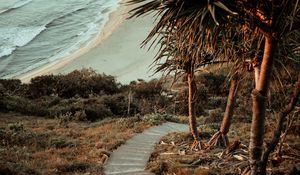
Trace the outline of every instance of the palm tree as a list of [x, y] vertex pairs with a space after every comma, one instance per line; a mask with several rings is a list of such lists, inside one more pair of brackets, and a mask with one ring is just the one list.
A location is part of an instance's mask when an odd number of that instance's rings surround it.
[[258, 0], [256, 1], [243, 1], [240, 10], [244, 12], [243, 20], [245, 18], [245, 23], [249, 28], [249, 30], [253, 30], [257, 29], [264, 37], [264, 48], [258, 81], [256, 86], [252, 93], [253, 104], [252, 109], [253, 113], [252, 120], [250, 142], [250, 152], [251, 174], [261, 174], [261, 161], [263, 150], [264, 131], [265, 123], [266, 99], [272, 73], [274, 58], [277, 48], [278, 43], [289, 31], [297, 29], [293, 24], [293, 19], [296, 15], [296, 10], [298, 7], [298, 0], [284, 0], [280, 1], [276, 0], [268, 1]]
[[[220, 48], [217, 44], [216, 39], [226, 36], [228, 27], [237, 24], [242, 27], [241, 31], [246, 36], [248, 32], [255, 38], [262, 36], [261, 46], [258, 50], [262, 48], [260, 65], [257, 70], [256, 86], [252, 93], [253, 101], [253, 112], [251, 130], [250, 148], [251, 174], [258, 174], [263, 150], [264, 129], [266, 105], [265, 104], [273, 67], [274, 57], [280, 54], [277, 46], [289, 32], [300, 29], [298, 0], [272, 0], [268, 1], [262, 0], [230, 0], [222, 2], [213, 0], [204, 1], [186, 0], [153, 0], [138, 7], [133, 10], [133, 16], [137, 16], [148, 13], [156, 10], [159, 20], [158, 22], [144, 42], [145, 44], [157, 37], [160, 44], [160, 51], [155, 61], [165, 59], [164, 69], [174, 68], [176, 70], [183, 68], [189, 74], [190, 86], [189, 93], [193, 92], [192, 83], [193, 71], [199, 66], [213, 62], [221, 57], [215, 56], [219, 54]], [[228, 9], [232, 9], [238, 12], [239, 16], [237, 20], [230, 16], [237, 14]], [[133, 0], [129, 3], [141, 3], [147, 1], [141, 0]], [[196, 127], [192, 126], [196, 123], [190, 122], [191, 130]], [[222, 57], [226, 60], [230, 60], [230, 57]], [[199, 137], [194, 134], [194, 138]], [[191, 114], [190, 119], [194, 118]], [[228, 41], [225, 38], [224, 42]]]
[[214, 134], [208, 143], [208, 149], [210, 149], [216, 146], [226, 147], [229, 146], [229, 141], [227, 135], [227, 134], [229, 131], [231, 124], [234, 108], [236, 96], [238, 88], [240, 76], [239, 73], [235, 73], [230, 82], [230, 86], [228, 98], [226, 107], [222, 122], [220, 129], [217, 133]]
[[139, 16], [155, 10], [159, 18], [157, 25], [153, 29], [143, 43], [146, 44], [154, 38], [158, 38], [158, 42], [160, 45], [160, 49], [154, 63], [158, 64], [163, 60], [164, 63], [159, 66], [158, 70], [161, 70], [170, 72], [183, 70], [187, 75], [187, 80], [189, 88], [189, 102], [188, 102], [190, 130], [194, 138], [194, 143], [192, 147], [196, 146], [201, 148], [201, 145], [197, 128], [196, 119], [194, 113], [194, 107], [196, 88], [196, 84], [194, 81], [194, 72], [196, 68], [213, 62], [215, 57], [213, 55], [215, 47], [215, 40], [225, 28], [221, 27], [233, 19], [229, 15], [237, 15], [219, 1], [206, 1], [184, 0], [153, 0], [148, 2], [141, 0], [132, 0], [128, 3], [133, 4], [147, 2], [132, 10], [134, 12], [133, 16]]

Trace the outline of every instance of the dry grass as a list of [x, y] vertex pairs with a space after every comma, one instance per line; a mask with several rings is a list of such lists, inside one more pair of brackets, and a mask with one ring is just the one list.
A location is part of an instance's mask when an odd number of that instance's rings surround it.
[[[251, 123], [245, 123], [237, 122], [232, 124], [231, 129], [228, 135], [231, 142], [239, 141], [241, 143], [236, 150], [228, 153], [228, 150], [217, 148], [213, 150], [202, 150], [198, 151], [190, 150], [190, 146], [193, 144], [193, 139], [191, 135], [187, 133], [172, 133], [162, 138], [159, 144], [157, 144], [155, 151], [152, 155], [148, 164], [147, 168], [151, 171], [157, 174], [170, 175], [168, 174], [184, 175], [188, 174], [193, 175], [231, 174], [241, 174], [248, 166], [248, 147], [250, 136], [249, 137]], [[300, 168], [300, 152], [299, 148], [300, 144], [299, 133], [291, 133], [287, 138], [284, 144], [282, 152], [282, 156], [279, 160], [276, 154], [271, 154], [268, 170], [269, 174], [288, 174], [294, 167]], [[205, 142], [209, 139], [209, 135], [213, 134], [216, 130], [214, 125], [201, 126], [202, 136], [202, 141]], [[272, 135], [273, 129], [269, 128], [275, 124], [273, 123], [267, 123], [266, 135], [267, 141]]]
[[103, 174], [103, 165], [109, 156], [111, 150], [116, 148], [136, 133], [141, 132], [145, 129], [151, 126], [151, 123], [137, 118], [117, 119], [109, 119], [99, 122], [92, 123], [82, 122], [76, 122], [62, 123], [57, 119], [47, 119], [28, 116], [22, 116], [15, 114], [0, 114], [0, 174], [80, 174], [84, 173], [89, 174]]

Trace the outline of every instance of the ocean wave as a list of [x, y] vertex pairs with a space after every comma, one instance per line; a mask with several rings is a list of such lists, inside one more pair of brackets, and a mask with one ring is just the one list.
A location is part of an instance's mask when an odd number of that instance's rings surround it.
[[24, 6], [25, 5], [26, 5], [31, 2], [33, 1], [31, 0], [18, 0], [18, 1], [3, 9], [0, 9], [0, 14], [11, 11], [11, 10], [19, 8]]
[[[117, 8], [119, 0], [50, 0], [33, 0], [29, 5], [14, 11], [0, 15], [0, 26], [9, 26], [7, 27], [0, 27], [0, 77], [5, 78], [10, 78], [33, 70], [44, 65], [50, 65], [71, 54], [87, 43], [102, 30], [109, 17], [109, 14]], [[17, 19], [12, 21], [8, 19]]]
[[[34, 40], [35, 36], [36, 37], [42, 32], [53, 25], [54, 22], [81, 11], [85, 9], [85, 7], [83, 8], [77, 8], [70, 12], [54, 18], [43, 26], [33, 27], [0, 27], [0, 58], [12, 54], [14, 50], [15, 50], [19, 47], [25, 46], [27, 44]], [[33, 0], [22, 0], [17, 2], [13, 7], [18, 8], [16, 7], [21, 7], [28, 3], [32, 1]], [[24, 2], [26, 1], [27, 3]]]
[[44, 26], [39, 26], [37, 27], [12, 27], [0, 28], [0, 34], [1, 32], [0, 39], [0, 58], [4, 56], [10, 55], [17, 47], [21, 47], [24, 46], [31, 41], [38, 35], [47, 28]]

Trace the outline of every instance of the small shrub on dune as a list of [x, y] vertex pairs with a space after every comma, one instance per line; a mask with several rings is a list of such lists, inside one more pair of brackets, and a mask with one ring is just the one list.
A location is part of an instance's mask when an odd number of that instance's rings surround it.
[[130, 83], [129, 88], [131, 90], [132, 94], [133, 101], [136, 105], [137, 103], [138, 109], [139, 109], [141, 114], [149, 114], [161, 111], [165, 111], [165, 110], [171, 103], [171, 99], [167, 99], [169, 98], [163, 93], [166, 91], [163, 86], [163, 83], [158, 80], [154, 79], [146, 83], [144, 80], [139, 80], [138, 82], [134, 81]]
[[[101, 99], [105, 105], [106, 106], [110, 109], [113, 114], [119, 116], [123, 116], [127, 114], [128, 110], [128, 97], [122, 94], [117, 94], [113, 95], [106, 95], [101, 97]], [[136, 111], [137, 109], [137, 108], [133, 102], [131, 105], [131, 112]]]
[[203, 84], [206, 86], [209, 94], [220, 95], [227, 95], [227, 91], [225, 90], [228, 88], [224, 88], [225, 86], [225, 84], [226, 76], [222, 75], [222, 74], [204, 73], [199, 75], [196, 78], [196, 82]]
[[50, 136], [46, 133], [44, 133], [34, 132], [26, 130], [26, 129], [22, 123], [11, 123], [5, 128], [0, 129], [0, 138], [2, 142], [0, 142], [0, 146], [7, 146], [11, 145], [20, 146], [34, 146], [38, 149], [42, 149], [48, 147], [47, 140]]
[[22, 84], [20, 80], [16, 79], [0, 79], [0, 84], [2, 84], [5, 89], [10, 91], [14, 91], [18, 89], [19, 89]]
[[118, 86], [119, 86], [116, 82], [114, 77], [112, 76], [108, 76], [104, 74], [98, 74], [94, 71], [90, 69], [84, 69], [80, 71], [76, 70], [64, 76], [62, 76], [58, 84], [57, 90], [60, 97], [66, 98], [70, 98], [76, 96], [87, 98], [91, 95], [116, 94], [115, 93], [119, 92]]
[[42, 105], [39, 103], [35, 103], [35, 102], [23, 97], [17, 96], [4, 96], [0, 102], [0, 111], [5, 112], [13, 111], [28, 115], [46, 116], [48, 114], [47, 109], [47, 107]]
[[114, 77], [103, 74], [98, 74], [94, 71], [90, 69], [84, 69], [80, 70], [76, 70], [68, 74], [64, 75], [45, 75], [36, 77], [32, 79], [29, 85], [28, 93], [29, 97], [34, 98], [38, 98], [44, 96], [57, 95], [62, 98], [67, 98], [80, 97], [87, 98], [92, 95], [114, 94], [119, 92], [119, 85], [116, 81]]
[[19, 95], [24, 96], [26, 93], [28, 86], [29, 85], [23, 84], [22, 84], [20, 80], [16, 79], [0, 79], [0, 93], [5, 94], [3, 93], [10, 95]]
[[132, 87], [134, 94], [136, 98], [150, 99], [155, 97], [155, 95], [160, 95], [163, 90], [163, 86], [162, 82], [159, 82], [159, 81], [155, 79], [148, 82], [143, 81], [145, 80], [141, 80], [137, 83], [138, 82], [132, 82]]
[[[179, 115], [188, 115], [188, 90], [187, 88], [183, 90], [175, 95], [175, 103], [176, 101], [175, 109], [174, 109], [176, 114]], [[198, 116], [203, 114], [204, 112], [205, 103], [207, 98], [206, 92], [203, 88], [203, 90], [196, 93], [195, 108], [195, 114]]]
[[44, 76], [39, 76], [31, 79], [29, 86], [28, 93], [29, 97], [32, 98], [38, 98], [44, 96], [49, 96], [55, 94], [57, 94], [57, 86], [61, 76], [53, 75], [42, 75]]
[[111, 110], [110, 107], [105, 104], [101, 98], [99, 98], [93, 97], [95, 98], [83, 99], [65, 99], [61, 101], [62, 102], [50, 108], [51, 112], [51, 116], [56, 117], [54, 116], [59, 116], [69, 114], [71, 118], [70, 120], [78, 120], [79, 113], [81, 113], [81, 117], [85, 116], [83, 120], [87, 120], [92, 121], [100, 120], [109, 117], [114, 116], [114, 114]]
[[207, 102], [206, 105], [206, 109], [211, 109], [222, 108], [223, 110], [224, 111], [225, 111], [227, 102], [227, 97], [217, 97], [213, 96], [215, 97], [210, 97]]
[[216, 108], [218, 109], [209, 110], [208, 114], [210, 115], [205, 119], [205, 122], [206, 124], [211, 123], [220, 123], [222, 120], [224, 112], [224, 110], [220, 108]]
[[85, 109], [86, 117], [88, 121], [92, 121], [93, 122], [99, 120], [101, 120], [105, 118], [113, 116], [112, 112], [104, 105], [102, 104], [100, 104], [98, 109], [89, 108]]

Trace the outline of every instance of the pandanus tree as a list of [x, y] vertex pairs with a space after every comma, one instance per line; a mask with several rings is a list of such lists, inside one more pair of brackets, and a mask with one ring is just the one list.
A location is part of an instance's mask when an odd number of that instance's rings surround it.
[[[219, 131], [214, 134], [207, 144], [207, 149], [211, 149], [217, 146], [224, 147], [229, 146], [229, 140], [227, 136], [231, 125], [234, 109], [238, 88], [240, 81], [244, 75], [248, 68], [247, 64], [245, 64], [250, 56], [250, 52], [253, 48], [255, 42], [249, 40], [246, 36], [242, 31], [242, 25], [236, 24], [234, 25], [229, 23], [226, 28], [226, 32], [221, 35], [219, 34], [216, 44], [219, 49], [216, 49], [215, 57], [221, 59], [226, 60], [226, 64], [220, 63], [224, 66], [228, 65], [226, 66], [231, 70], [228, 75], [230, 78], [230, 84], [226, 107], [221, 124]], [[223, 42], [225, 38], [226, 42]]]
[[[152, 38], [157, 38], [159, 44], [161, 42], [160, 52], [155, 60], [160, 60], [164, 58], [166, 63], [171, 60], [175, 63], [177, 69], [184, 68], [191, 82], [193, 79], [193, 72], [198, 66], [211, 61], [215, 59], [214, 55], [217, 53], [214, 46], [215, 38], [223, 36], [222, 32], [226, 33], [227, 28], [226, 24], [230, 26], [230, 16], [236, 14], [229, 9], [238, 12], [239, 16], [237, 23], [242, 26], [242, 32], [245, 34], [251, 32], [255, 38], [258, 34], [262, 36], [262, 46], [257, 50], [263, 49], [259, 62], [255, 67], [257, 70], [256, 86], [252, 93], [253, 103], [252, 108], [253, 114], [251, 127], [250, 152], [251, 174], [260, 174], [261, 160], [263, 149], [266, 104], [265, 103], [272, 73], [274, 58], [278, 53], [277, 46], [287, 34], [295, 30], [299, 30], [300, 24], [298, 19], [299, 7], [298, 0], [234, 0], [220, 1], [210, 0], [206, 1], [186, 0], [153, 0], [149, 1], [139, 0], [131, 0], [130, 3], [140, 3], [147, 2], [133, 10], [133, 16], [137, 16], [155, 11], [159, 18], [158, 22], [144, 42], [144, 44], [148, 43]], [[194, 134], [195, 141], [199, 143], [195, 122], [191, 122], [190, 124]], [[190, 88], [189, 92], [193, 92], [193, 84], [189, 82]], [[193, 115], [190, 115], [190, 121], [195, 121]], [[214, 56], [207, 57], [208, 53]], [[192, 104], [192, 100], [188, 103]], [[171, 43], [170, 41], [176, 41]]]
[[265, 127], [266, 99], [272, 73], [274, 58], [278, 50], [277, 48], [278, 44], [286, 34], [294, 30], [299, 30], [299, 23], [294, 23], [298, 7], [298, 0], [272, 0], [268, 1], [260, 0], [252, 1], [238, 1], [240, 9], [240, 13], [245, 22], [246, 30], [256, 30], [263, 35], [264, 43], [264, 47], [259, 76], [256, 87], [252, 92], [252, 97], [253, 101], [252, 108], [253, 113], [252, 118], [249, 149], [250, 153], [251, 174], [261, 174], [261, 162], [263, 150], [264, 132]]
[[[222, 48], [219, 52], [218, 56], [226, 57], [228, 61], [235, 62], [235, 66], [231, 66], [233, 71], [230, 72], [231, 78], [229, 92], [225, 111], [221, 125], [219, 131], [212, 136], [207, 145], [207, 149], [211, 149], [217, 146], [225, 147], [229, 146], [229, 141], [227, 135], [230, 128], [233, 115], [236, 96], [238, 90], [238, 86], [242, 78], [245, 74], [245, 72], [253, 72], [254, 75], [255, 85], [257, 87], [259, 78], [260, 68], [261, 63], [263, 54], [263, 44], [264, 36], [256, 30], [250, 31], [244, 30], [245, 26], [241, 25], [233, 27], [234, 33], [233, 37], [231, 34], [233, 32], [227, 32], [226, 37], [231, 42], [227, 42], [227, 46], [222, 44]], [[296, 51], [300, 44], [298, 41], [300, 36], [300, 31], [293, 31], [292, 33], [288, 33], [278, 44], [279, 45], [276, 56], [274, 64], [274, 70], [272, 76], [272, 82], [276, 85], [278, 84], [282, 86], [281, 77], [291, 76], [290, 72], [298, 72], [300, 68], [298, 63], [296, 62], [300, 62], [299, 55]]]
[[194, 75], [194, 71], [200, 66], [206, 65], [214, 61], [214, 41], [218, 36], [222, 30], [225, 31], [224, 24], [231, 20], [231, 15], [237, 15], [233, 12], [229, 8], [220, 1], [206, 1], [184, 0], [154, 0], [150, 1], [140, 0], [132, 0], [128, 3], [136, 4], [137, 3], [147, 2], [132, 10], [134, 12], [133, 16], [139, 16], [153, 11], [157, 14], [159, 19], [157, 23], [143, 43], [146, 44], [156, 38], [160, 47], [159, 52], [153, 63], [163, 63], [159, 65], [158, 70], [178, 71], [182, 70], [186, 73], [189, 90], [188, 106], [189, 112], [189, 118], [190, 130], [194, 138], [194, 143], [192, 147], [196, 146], [201, 148], [201, 144], [197, 127], [194, 111], [194, 106], [196, 90], [196, 85]]

